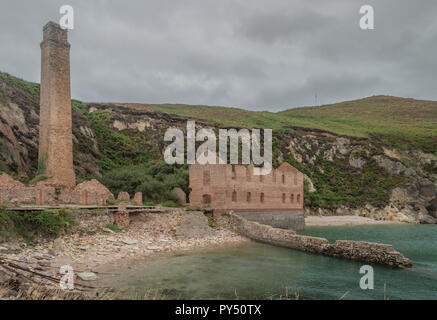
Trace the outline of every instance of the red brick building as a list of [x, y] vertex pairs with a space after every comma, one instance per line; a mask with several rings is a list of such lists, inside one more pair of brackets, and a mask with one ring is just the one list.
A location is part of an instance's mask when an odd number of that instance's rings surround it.
[[[299, 227], [292, 227], [296, 229], [302, 229], [303, 211], [303, 174], [295, 168], [287, 163], [283, 163], [279, 168], [273, 170], [270, 174], [257, 176], [253, 175], [253, 166], [212, 164], [203, 165], [197, 164], [191, 165], [189, 171], [191, 192], [189, 197], [191, 206], [200, 206], [205, 205], [210, 207], [214, 213], [221, 213], [227, 210], [241, 213], [247, 218], [261, 222], [281, 227], [290, 223], [289, 218], [299, 217]], [[278, 220], [277, 223], [269, 223], [271, 220]]]

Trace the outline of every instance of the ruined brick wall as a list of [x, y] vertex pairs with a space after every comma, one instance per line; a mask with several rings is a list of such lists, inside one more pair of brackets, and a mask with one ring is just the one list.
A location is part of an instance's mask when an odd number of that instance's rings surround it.
[[96, 180], [86, 181], [76, 186], [76, 189], [63, 188], [59, 188], [59, 182], [54, 179], [50, 179], [38, 182], [34, 185], [27, 186], [13, 179], [5, 173], [0, 176], [0, 204], [10, 204], [14, 205], [23, 204], [34, 204], [38, 205], [49, 204], [71, 204], [94, 205], [105, 205], [108, 199], [115, 198], [109, 190]]
[[59, 25], [53, 22], [50, 22], [44, 26], [43, 33], [43, 40], [41, 43], [41, 75], [40, 100], [39, 162], [45, 162], [45, 175], [56, 178], [63, 186], [72, 188], [76, 185], [75, 175], [73, 167], [72, 136], [71, 98], [70, 87], [70, 45], [67, 40], [67, 31], [61, 29]]
[[222, 212], [226, 210], [233, 210], [237, 212], [269, 212], [274, 211], [295, 212], [299, 212], [303, 211], [303, 174], [286, 162], [277, 169], [272, 170], [270, 174], [262, 176], [257, 176], [253, 175], [253, 167], [240, 165], [226, 165], [216, 164], [201, 165], [199, 164], [191, 165], [189, 171], [191, 192], [190, 193], [190, 205], [197, 206], [208, 204], [216, 212]]

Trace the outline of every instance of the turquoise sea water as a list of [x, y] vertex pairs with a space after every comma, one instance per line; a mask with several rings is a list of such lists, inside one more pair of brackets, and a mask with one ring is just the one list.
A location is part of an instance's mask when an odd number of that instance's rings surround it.
[[340, 239], [362, 240], [393, 244], [395, 248], [413, 261], [414, 268], [401, 270], [374, 265], [374, 290], [362, 290], [359, 286], [361, 275], [359, 270], [363, 263], [333, 258], [255, 243], [234, 247], [202, 250], [167, 258], [145, 261], [133, 267], [111, 281], [111, 285], [117, 288], [128, 288], [125, 296], [140, 296], [147, 292], [158, 292], [166, 299], [266, 299], [295, 298], [297, 294], [300, 299], [376, 299], [437, 299], [437, 225], [408, 225], [404, 226], [315, 227], [309, 228], [301, 234], [325, 237], [331, 242]]

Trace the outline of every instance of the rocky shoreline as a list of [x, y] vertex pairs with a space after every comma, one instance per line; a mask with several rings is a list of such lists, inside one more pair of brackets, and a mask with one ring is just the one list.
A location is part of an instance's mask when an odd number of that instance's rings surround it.
[[[51, 241], [42, 241], [33, 247], [25, 247], [18, 242], [0, 244], [0, 255], [5, 258], [14, 261], [50, 276], [60, 276], [60, 266], [72, 266], [77, 281], [92, 285], [106, 275], [115, 270], [119, 270], [136, 261], [177, 254], [194, 249], [238, 244], [252, 241], [224, 228], [213, 228], [208, 225], [208, 220], [203, 214], [186, 212], [181, 209], [173, 209], [169, 212], [142, 214], [131, 218], [131, 223], [129, 229], [122, 232], [116, 232], [103, 227], [93, 231], [92, 227], [86, 231], [75, 231]], [[10, 275], [0, 272], [0, 286], [11, 280]], [[191, 224], [190, 220], [196, 220], [196, 225]]]
[[[198, 249], [218, 246], [239, 245], [256, 240], [269, 243], [263, 237], [255, 239], [240, 232], [233, 232], [230, 228], [216, 220], [216, 216], [209, 220], [201, 211], [187, 211], [183, 209], [163, 209], [158, 211], [131, 215], [129, 229], [116, 232], [106, 227], [111, 223], [112, 216], [104, 212], [75, 212], [77, 226], [65, 235], [53, 240], [42, 239], [34, 246], [30, 247], [19, 241], [0, 244], [0, 258], [7, 259], [14, 261], [50, 277], [61, 277], [60, 270], [61, 266], [72, 266], [75, 276], [75, 282], [93, 286], [110, 282], [109, 277], [116, 277], [117, 273], [136, 263], [183, 253]], [[399, 221], [384, 221], [351, 215], [347, 216], [306, 216], [306, 226], [344, 226], [386, 224], [399, 224]], [[319, 245], [326, 249], [314, 251], [333, 256], [339, 256], [338, 249], [344, 254], [344, 246], [324, 244]], [[3, 272], [0, 267], [0, 287], [14, 280], [12, 275]], [[394, 256], [394, 250], [388, 246], [382, 249], [378, 247], [376, 251], [384, 253], [380, 256]], [[41, 295], [41, 291], [34, 286], [28, 289], [31, 296]], [[0, 299], [9, 298], [14, 298], [13, 294], [0, 290]], [[407, 264], [396, 257], [389, 265]], [[276, 230], [283, 233], [288, 231], [265, 227], [269, 230]], [[353, 260], [362, 258], [353, 256], [347, 257]], [[59, 287], [54, 287], [52, 282], [51, 288], [59, 291]], [[329, 252], [328, 247], [334, 249]], [[377, 259], [379, 263], [384, 259]], [[58, 292], [55, 296], [60, 297]]]
[[375, 225], [391, 225], [408, 224], [403, 222], [398, 221], [382, 220], [377, 220], [370, 218], [358, 216], [307, 216], [305, 219], [305, 223], [306, 227], [311, 227], [318, 226], [316, 227], [331, 226], [352, 226]]

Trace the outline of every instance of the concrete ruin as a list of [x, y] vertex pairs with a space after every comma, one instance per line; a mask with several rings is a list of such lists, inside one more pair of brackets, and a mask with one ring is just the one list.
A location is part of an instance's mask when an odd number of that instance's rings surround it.
[[279, 168], [275, 169], [268, 175], [253, 175], [253, 166], [218, 164], [209, 164], [203, 165], [197, 164], [191, 165], [189, 170], [190, 182], [190, 205], [210, 208], [215, 213], [222, 213], [231, 210], [239, 214], [250, 221], [254, 221], [280, 228], [297, 230], [304, 229], [305, 225], [303, 211], [303, 174], [288, 163], [283, 163]]

